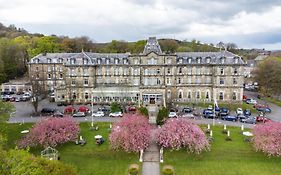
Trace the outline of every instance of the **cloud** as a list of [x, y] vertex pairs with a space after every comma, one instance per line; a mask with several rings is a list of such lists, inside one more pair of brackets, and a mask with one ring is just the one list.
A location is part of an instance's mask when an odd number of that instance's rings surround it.
[[229, 42], [236, 42], [238, 46], [245, 47], [256, 47], [258, 42], [262, 46], [266, 45], [272, 47], [275, 43], [279, 43], [281, 24], [281, 0], [268, 0], [266, 3], [261, 0], [238, 0], [234, 1], [216, 0], [131, 0], [62, 0], [58, 1], [54, 0], [31, 0], [27, 1], [23, 0], [11, 0], [7, 2], [0, 0], [0, 21], [7, 25], [12, 24], [26, 29], [31, 32], [62, 35], [76, 36], [87, 35], [94, 40], [101, 42], [106, 42], [114, 39], [131, 40], [144, 39], [149, 36], [155, 36], [163, 38], [171, 37], [179, 39], [191, 39], [195, 38], [207, 43], [211, 42], [215, 43], [220, 41]]

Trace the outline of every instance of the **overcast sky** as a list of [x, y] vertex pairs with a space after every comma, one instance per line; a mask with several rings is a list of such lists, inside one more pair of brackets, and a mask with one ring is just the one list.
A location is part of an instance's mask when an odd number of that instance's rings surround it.
[[134, 41], [147, 38], [150, 36], [155, 36], [159, 38], [173, 38], [181, 40], [187, 39], [188, 40], [196, 39], [204, 43], [232, 42], [236, 43], [239, 47], [252, 48], [281, 49], [281, 0], [174, 0], [0, 0], [0, 22], [6, 25], [14, 24], [18, 27], [24, 28], [28, 31], [34, 33], [65, 35], [72, 37], [79, 36], [89, 36], [94, 42], [107, 42], [114, 39], [119, 40]]

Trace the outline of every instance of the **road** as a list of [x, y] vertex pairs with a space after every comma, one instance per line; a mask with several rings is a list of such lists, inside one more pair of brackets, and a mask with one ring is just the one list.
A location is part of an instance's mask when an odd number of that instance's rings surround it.
[[244, 91], [244, 93], [247, 97], [248, 98], [252, 98], [256, 100], [260, 104], [265, 104], [269, 106], [271, 108], [272, 112], [266, 114], [268, 118], [269, 118], [274, 121], [281, 121], [281, 107], [280, 107], [276, 105], [257, 98], [258, 93], [256, 92], [248, 91]]

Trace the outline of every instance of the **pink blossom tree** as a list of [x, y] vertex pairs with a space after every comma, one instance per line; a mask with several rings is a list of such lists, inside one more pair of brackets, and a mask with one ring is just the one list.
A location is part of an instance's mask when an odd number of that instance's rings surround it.
[[257, 125], [253, 128], [253, 147], [254, 147], [256, 151], [261, 151], [265, 153], [269, 156], [276, 156], [280, 157], [281, 155], [281, 122], [268, 122], [263, 124]]
[[59, 144], [65, 143], [70, 141], [74, 141], [77, 139], [79, 131], [79, 124], [71, 117], [64, 117], [62, 118], [49, 118], [43, 119], [36, 123], [32, 128], [28, 134], [19, 141], [18, 146], [21, 148], [25, 148], [29, 146], [31, 147], [39, 145], [45, 147], [51, 146], [54, 147], [58, 145]]
[[109, 137], [110, 142], [113, 149], [116, 150], [122, 149], [128, 152], [137, 152], [145, 149], [149, 146], [150, 140], [151, 127], [148, 122], [147, 118], [139, 114], [125, 114], [121, 121], [117, 122], [113, 124], [112, 131]]
[[194, 153], [198, 154], [205, 150], [209, 150], [209, 143], [204, 133], [201, 129], [200, 127], [188, 120], [182, 118], [178, 118], [176, 119], [168, 119], [164, 125], [156, 132], [156, 142], [161, 146], [165, 148], [170, 148], [173, 150], [178, 150], [181, 148], [186, 148], [188, 152]]

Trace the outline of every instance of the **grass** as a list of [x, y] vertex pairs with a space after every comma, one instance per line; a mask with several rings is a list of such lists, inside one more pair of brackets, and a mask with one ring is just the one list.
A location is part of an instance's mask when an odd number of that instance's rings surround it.
[[213, 128], [213, 133], [214, 141], [211, 145], [211, 152], [205, 152], [199, 155], [189, 154], [184, 150], [174, 151], [164, 151], [164, 165], [168, 164], [173, 165], [176, 171], [176, 174], [185, 175], [199, 175], [203, 174], [214, 175], [247, 175], [251, 174], [258, 175], [281, 175], [281, 158], [273, 157], [270, 158], [262, 153], [254, 151], [250, 143], [243, 141], [244, 137], [239, 133], [240, 129], [236, 127], [232, 127], [228, 128], [230, 130], [231, 134], [232, 141], [225, 141], [226, 135], [222, 134], [223, 126], [218, 126]]
[[[109, 132], [109, 123], [99, 123], [98, 125], [100, 129], [97, 131], [89, 131], [89, 123], [81, 123], [80, 126], [81, 130], [81, 134], [88, 143], [84, 146], [76, 145], [73, 143], [68, 143], [57, 147], [60, 155], [60, 161], [70, 164], [77, 168], [79, 175], [126, 175], [128, 168], [130, 164], [138, 162], [138, 155], [131, 153], [126, 153], [122, 151], [114, 151], [110, 149], [109, 144], [108, 138]], [[15, 148], [15, 141], [21, 138], [23, 134], [20, 134], [20, 131], [31, 128], [31, 124], [26, 124], [22, 125], [16, 124], [8, 124], [8, 144], [9, 148]], [[95, 144], [94, 135], [102, 135], [106, 139], [105, 143], [99, 146]], [[31, 150], [31, 154], [40, 155], [40, 151], [43, 149], [36, 148]]]
[[281, 101], [273, 98], [264, 98], [265, 100], [279, 106], [280, 108], [281, 106]]

